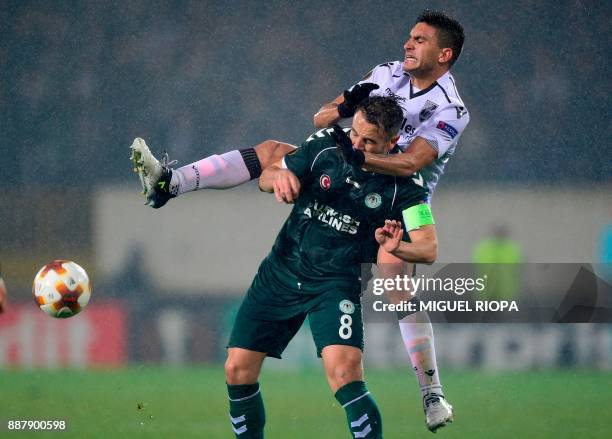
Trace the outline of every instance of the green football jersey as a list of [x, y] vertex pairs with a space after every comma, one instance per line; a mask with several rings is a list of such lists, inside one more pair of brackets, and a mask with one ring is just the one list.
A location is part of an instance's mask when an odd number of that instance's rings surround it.
[[402, 212], [412, 206], [426, 202], [428, 193], [422, 178], [418, 173], [408, 178], [395, 177], [367, 172], [350, 165], [344, 161], [334, 140], [330, 135], [331, 129], [324, 129], [312, 134], [299, 148], [284, 157], [284, 165], [299, 178], [301, 183], [301, 192], [272, 249], [271, 256], [297, 277], [306, 280], [341, 280], [354, 281], [360, 276], [361, 264], [375, 262], [378, 246], [374, 236], [375, 229], [384, 225], [385, 219], [402, 220]]

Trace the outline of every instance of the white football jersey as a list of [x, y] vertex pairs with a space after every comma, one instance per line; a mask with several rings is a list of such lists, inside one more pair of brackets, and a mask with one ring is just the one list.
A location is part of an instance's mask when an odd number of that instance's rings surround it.
[[399, 97], [404, 113], [404, 118], [400, 131], [400, 137], [398, 144], [402, 151], [407, 150], [416, 136], [420, 137], [427, 141], [437, 152], [437, 159], [420, 171], [426, 181], [431, 196], [449, 158], [453, 154], [459, 138], [469, 122], [469, 114], [456, 88], [454, 79], [448, 71], [429, 87], [423, 90], [416, 89], [411, 85], [409, 73], [405, 72], [400, 61], [395, 61], [379, 65], [360, 83], [369, 82], [378, 84], [380, 88], [373, 91], [371, 95], [394, 95]]

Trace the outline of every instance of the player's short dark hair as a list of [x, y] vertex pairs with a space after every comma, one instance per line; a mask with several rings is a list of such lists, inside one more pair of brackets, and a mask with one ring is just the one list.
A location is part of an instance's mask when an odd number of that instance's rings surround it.
[[370, 96], [359, 103], [356, 108], [356, 111], [362, 111], [367, 122], [377, 125], [380, 128], [391, 138], [397, 134], [400, 128], [404, 118], [402, 109], [398, 102], [400, 98], [393, 96]]
[[450, 67], [454, 64], [461, 53], [465, 38], [463, 26], [455, 19], [444, 12], [425, 9], [417, 18], [416, 23], [425, 23], [435, 28], [438, 32], [438, 43], [441, 48], [451, 48], [453, 52], [453, 56], [450, 62]]

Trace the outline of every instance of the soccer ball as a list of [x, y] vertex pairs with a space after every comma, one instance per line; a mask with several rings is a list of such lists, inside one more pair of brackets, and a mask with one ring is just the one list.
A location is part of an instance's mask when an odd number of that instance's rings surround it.
[[55, 260], [41, 268], [36, 275], [33, 284], [33, 292], [35, 299], [41, 310], [50, 316], [58, 318], [68, 318], [78, 313], [88, 304], [91, 293], [91, 283], [85, 270], [73, 261], [65, 260]]

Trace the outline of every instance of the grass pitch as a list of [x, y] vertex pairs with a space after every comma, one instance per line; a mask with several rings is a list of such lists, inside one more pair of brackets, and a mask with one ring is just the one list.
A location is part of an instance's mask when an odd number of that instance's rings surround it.
[[[170, 369], [142, 367], [115, 371], [0, 371], [0, 437], [19, 438], [50, 436], [66, 438], [232, 438], [228, 415], [223, 370], [219, 368]], [[612, 379], [610, 373], [583, 371], [490, 374], [483, 372], [443, 372], [446, 393], [455, 407], [455, 423], [438, 431], [436, 438], [591, 438], [610, 437], [612, 397]], [[320, 369], [292, 372], [266, 371], [260, 380], [267, 413], [267, 439], [349, 438], [344, 413], [330, 393]], [[410, 370], [396, 371], [369, 370], [365, 379], [382, 411], [385, 439], [433, 437], [426, 429], [416, 382]], [[53, 433], [7, 431], [7, 421], [13, 419], [67, 420], [68, 431]]]

